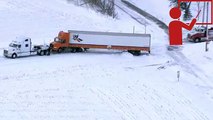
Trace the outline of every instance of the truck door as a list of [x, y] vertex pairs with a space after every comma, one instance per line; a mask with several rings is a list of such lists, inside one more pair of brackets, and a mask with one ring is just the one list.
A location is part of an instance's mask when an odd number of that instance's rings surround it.
[[22, 45], [17, 45], [17, 50], [16, 48], [18, 56], [22, 56], [22, 52], [21, 49]]
[[29, 39], [25, 39], [22, 45], [22, 56], [26, 56], [30, 55], [30, 50], [31, 52], [30, 48], [31, 49], [30, 45], [31, 46], [30, 42], [32, 41]]
[[209, 39], [212, 40], [213, 40], [213, 28], [209, 29]]

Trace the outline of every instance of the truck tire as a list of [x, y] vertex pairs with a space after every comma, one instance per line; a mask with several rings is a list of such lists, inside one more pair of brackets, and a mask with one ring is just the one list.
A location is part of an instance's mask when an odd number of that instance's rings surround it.
[[84, 49], [82, 48], [77, 48], [77, 50], [75, 51], [80, 52], [84, 52]]
[[17, 58], [17, 54], [15, 53], [13, 54], [12, 55], [12, 59], [16, 59]]
[[76, 48], [71, 48], [70, 52], [72, 53], [76, 53], [77, 49], [76, 51]]
[[135, 56], [140, 56], [141, 55], [141, 51], [134, 51], [133, 54]]
[[63, 49], [61, 48], [60, 47], [57, 51], [58, 53], [62, 53]]
[[46, 55], [49, 56], [50, 54], [50, 50], [46, 50]]
[[89, 48], [84, 48], [84, 50], [85, 52], [89, 50]]
[[128, 52], [132, 54], [134, 56], [140, 56], [141, 55], [141, 51], [133, 50], [128, 50]]
[[40, 54], [42, 57], [45, 53], [43, 50], [41, 50]]
[[194, 41], [196, 43], [201, 42], [201, 39], [199, 38], [195, 38]]

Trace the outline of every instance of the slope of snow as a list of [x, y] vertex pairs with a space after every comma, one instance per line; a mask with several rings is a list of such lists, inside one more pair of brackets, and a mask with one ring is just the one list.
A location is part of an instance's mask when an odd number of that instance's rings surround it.
[[170, 2], [169, 4], [168, 0], [159, 1], [153, 0], [128, 0], [131, 2], [136, 5], [143, 10], [144, 10], [149, 13], [153, 15], [159, 19], [163, 21], [167, 24], [171, 21], [171, 19], [169, 15], [169, 12], [171, 8], [170, 7]]
[[[132, 27], [139, 24], [129, 19], [121, 20], [113, 20], [112, 18], [108, 18], [99, 14], [98, 14], [91, 10], [78, 7], [71, 4], [67, 4], [66, 0], [51, 0], [41, 1], [33, 0], [30, 2], [27, 0], [6, 0], [1, 2], [0, 7], [1, 12], [0, 19], [1, 35], [2, 33], [1, 41], [4, 46], [15, 37], [18, 36], [23, 35], [31, 37], [34, 41], [39, 43], [42, 42], [48, 42], [52, 39], [57, 35], [59, 31], [64, 30], [64, 31], [71, 30], [92, 30], [97, 31], [97, 30], [101, 31], [122, 32], [132, 32]], [[144, 32], [143, 29], [138, 28], [139, 31]]]
[[[150, 55], [144, 55], [135, 57], [125, 52], [106, 50], [90, 50], [85, 53], [78, 53], [72, 54], [66, 53], [40, 57], [39, 56], [25, 57], [16, 60], [4, 58], [0, 49], [0, 118], [4, 120], [12, 119], [21, 120], [27, 120], [31, 119], [40, 120], [55, 120], [59, 119], [66, 120], [74, 119], [81, 120], [92, 120], [96, 119], [101, 120], [168, 120], [209, 120], [213, 119], [212, 110], [213, 112], [213, 85], [211, 80], [213, 79], [212, 56], [213, 52], [211, 43], [209, 53], [203, 52], [204, 43], [194, 44], [186, 43], [181, 51], [188, 58], [179, 58], [175, 60], [169, 56], [166, 47], [168, 43], [166, 34], [153, 23], [140, 16], [133, 11], [129, 10], [121, 4], [121, 7], [136, 17], [148, 22], [147, 32], [152, 34], [152, 50]], [[132, 32], [132, 26], [136, 26], [136, 32], [144, 33], [144, 26], [134, 21], [122, 11], [118, 9], [119, 19], [115, 20], [105, 17], [87, 9], [77, 7], [60, 0], [48, 0], [44, 1], [34, 0], [6, 0], [0, 2], [0, 12], [1, 10], [0, 19], [1, 34], [0, 47], [5, 47], [15, 37], [19, 35], [26, 35], [33, 38], [34, 41], [38, 43], [46, 42], [55, 37], [60, 30], [76, 29], [81, 30]], [[186, 69], [181, 66], [186, 66], [189, 62], [196, 67]], [[180, 59], [186, 59], [186, 63], [182, 62], [176, 62]], [[180, 79], [178, 82], [177, 75], [180, 70]], [[154, 6], [157, 4], [146, 1]], [[196, 74], [191, 73], [193, 68]]]

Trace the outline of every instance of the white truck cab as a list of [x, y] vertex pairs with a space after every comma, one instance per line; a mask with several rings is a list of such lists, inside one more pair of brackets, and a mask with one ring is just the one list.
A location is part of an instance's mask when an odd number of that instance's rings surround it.
[[7, 57], [14, 58], [33, 55], [39, 54], [37, 55], [48, 55], [50, 54], [49, 47], [48, 45], [36, 45], [32, 46], [31, 38], [27, 37], [18, 37], [20, 38], [16, 38], [16, 40], [15, 40], [10, 43], [8, 48], [4, 49], [4, 56]]

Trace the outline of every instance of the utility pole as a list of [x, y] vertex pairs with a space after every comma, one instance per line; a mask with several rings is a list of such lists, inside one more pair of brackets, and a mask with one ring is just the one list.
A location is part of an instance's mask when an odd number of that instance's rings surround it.
[[180, 80], [180, 71], [177, 71], [177, 77], [179, 83]]
[[[208, 52], [209, 50], [208, 46], [209, 42], [209, 35], [208, 24], [206, 26], [206, 40], [207, 38], [206, 43], [205, 51]], [[206, 23], [208, 23], [208, 19], [210, 18], [208, 18], [209, 14], [209, 2], [207, 2], [207, 8], [206, 6], [207, 10]]]
[[135, 26], [133, 26], [133, 34], [135, 34]]
[[[206, 3], [204, 1], [203, 13], [203, 17], [202, 21], [204, 24], [205, 21], [205, 15], [206, 7]], [[205, 25], [203, 24], [202, 24], [203, 27]]]
[[[199, 13], [200, 10], [200, 2], [197, 3], [198, 11]], [[198, 17], [198, 21], [200, 19], [199, 15]]]

